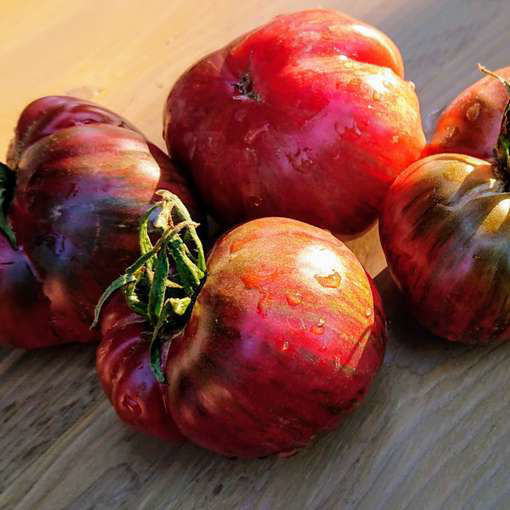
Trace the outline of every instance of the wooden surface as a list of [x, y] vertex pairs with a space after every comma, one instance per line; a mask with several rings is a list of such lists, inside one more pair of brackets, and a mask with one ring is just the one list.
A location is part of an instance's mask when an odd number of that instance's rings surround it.
[[[296, 509], [510, 509], [510, 380], [510, 345], [479, 348], [456, 346], [431, 337], [414, 324], [385, 270], [377, 279], [390, 321], [390, 340], [384, 366], [364, 405], [336, 431], [293, 458], [232, 462], [188, 444], [170, 447], [131, 431], [117, 420], [94, 378], [94, 346], [73, 346], [30, 353], [0, 348], [0, 510], [118, 509]], [[207, 0], [1, 0], [0, 49], [2, 106], [0, 120], [0, 154], [4, 154], [19, 112], [28, 101], [44, 94], [70, 94], [92, 99], [128, 117], [161, 146], [161, 111], [168, 89], [179, 74], [196, 59], [279, 12], [317, 6], [316, 2], [281, 0], [221, 0], [214, 2]], [[478, 78], [477, 61], [494, 68], [508, 64], [510, 2], [506, 0], [339, 0], [320, 2], [322, 6], [337, 7], [378, 26], [394, 38], [404, 54], [408, 79], [415, 81], [420, 96], [425, 127], [429, 131], [438, 111], [464, 87]], [[373, 275], [385, 266], [374, 231], [352, 244]]]

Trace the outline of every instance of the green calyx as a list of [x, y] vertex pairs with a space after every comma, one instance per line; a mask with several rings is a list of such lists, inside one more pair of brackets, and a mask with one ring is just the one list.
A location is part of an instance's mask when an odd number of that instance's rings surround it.
[[17, 244], [15, 235], [7, 220], [7, 212], [14, 195], [14, 191], [16, 182], [16, 174], [9, 167], [2, 163], [0, 163], [0, 230], [15, 250]]
[[[510, 101], [506, 105], [503, 114], [500, 132], [495, 149], [495, 155], [498, 168], [506, 177], [510, 171]], [[509, 98], [510, 99], [510, 82], [501, 76], [479, 64], [478, 66], [480, 71], [496, 79], [502, 83], [506, 90]]]
[[[181, 200], [175, 195], [164, 189], [155, 193], [163, 199], [150, 207], [140, 220], [139, 241], [141, 255], [126, 271], [109, 285], [97, 303], [92, 328], [97, 325], [103, 305], [116, 290], [122, 289], [128, 306], [151, 323], [153, 330], [150, 348], [151, 367], [156, 378], [161, 383], [165, 382], [165, 376], [161, 369], [161, 355], [163, 338], [170, 339], [183, 329], [189, 316], [194, 301], [206, 277], [206, 265], [204, 251], [196, 230], [198, 224], [193, 221]], [[150, 233], [159, 233], [159, 238], [153, 244]]]

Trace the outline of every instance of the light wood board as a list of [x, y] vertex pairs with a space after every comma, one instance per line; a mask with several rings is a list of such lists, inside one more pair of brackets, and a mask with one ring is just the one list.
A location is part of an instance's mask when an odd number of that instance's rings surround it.
[[[377, 279], [390, 321], [390, 339], [384, 366], [364, 405], [339, 428], [293, 458], [246, 461], [227, 460], [189, 444], [169, 446], [131, 431], [119, 422], [96, 382], [94, 367], [94, 346], [72, 346], [29, 353], [0, 347], [0, 510], [118, 509], [368, 509], [510, 509], [510, 345], [477, 348], [453, 345], [432, 337], [414, 324], [385, 270]], [[316, 6], [336, 7], [378, 26], [396, 41], [405, 57], [407, 77], [416, 83], [421, 102], [425, 127], [429, 132], [438, 112], [463, 88], [478, 78], [477, 61], [493, 68], [510, 65], [510, 2], [503, 0], [367, 0], [351, 1], [229, 0], [0, 0], [0, 63], [2, 67], [0, 122], [0, 154], [4, 154], [19, 112], [31, 100], [46, 94], [71, 94], [96, 101], [124, 115], [161, 146], [162, 105], [172, 83], [194, 60], [281, 12]], [[375, 275], [386, 265], [375, 230], [351, 244], [371, 273]]]

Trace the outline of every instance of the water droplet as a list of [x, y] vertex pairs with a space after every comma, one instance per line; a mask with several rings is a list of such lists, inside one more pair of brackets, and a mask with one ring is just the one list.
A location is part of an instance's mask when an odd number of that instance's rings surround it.
[[445, 137], [445, 142], [451, 143], [457, 134], [458, 132], [458, 128], [455, 126], [449, 126], [446, 128]]
[[322, 287], [329, 288], [339, 288], [341, 281], [341, 275], [336, 271], [334, 271], [330, 274], [325, 276], [317, 275], [314, 276], [317, 281]]
[[373, 91], [372, 95], [372, 99], [375, 101], [381, 101], [383, 97], [383, 96], [380, 92], [376, 91]]
[[282, 345], [282, 346], [281, 350], [284, 351], [288, 350], [289, 343], [287, 342], [289, 341], [284, 341]]
[[132, 398], [128, 395], [125, 395], [122, 400], [122, 406], [124, 407], [131, 413], [135, 416], [140, 416], [142, 411], [141, 410], [140, 406], [137, 401]]
[[478, 102], [474, 102], [466, 111], [466, 117], [469, 121], [474, 122], [478, 117], [480, 113], [481, 107], [480, 103]]
[[355, 77], [356, 78], [352, 78], [349, 82], [349, 86], [356, 88], [360, 87], [361, 83], [361, 81], [359, 78]]
[[341, 363], [339, 357], [337, 356], [335, 356], [333, 362], [334, 367], [336, 371], [340, 371], [341, 367]]
[[252, 206], [255, 207], [259, 207], [262, 203], [262, 197], [258, 196], [253, 196], [248, 198]]
[[365, 312], [366, 317], [370, 317], [372, 313], [371, 309], [369, 308], [367, 308]]
[[302, 297], [300, 293], [298, 292], [291, 291], [287, 292], [286, 297], [287, 301], [290, 306], [295, 306], [299, 305], [302, 301]]
[[264, 318], [267, 314], [267, 313], [269, 306], [269, 297], [267, 294], [263, 293], [260, 298], [257, 304], [257, 313], [263, 316]]
[[261, 127], [254, 129], [249, 129], [244, 137], [244, 139], [245, 143], [250, 144], [252, 144], [259, 135], [269, 130], [269, 124], [266, 123]]
[[334, 128], [338, 135], [342, 135], [345, 131], [345, 126], [338, 122], [335, 122], [334, 127]]
[[324, 323], [322, 324], [318, 323], [313, 325], [312, 326], [310, 329], [311, 333], [315, 334], [316, 335], [322, 335], [324, 332]]
[[394, 135], [392, 138], [392, 143], [396, 144], [397, 143], [399, 142], [400, 138], [398, 135]]
[[324, 328], [315, 324], [310, 328], [310, 331], [315, 335], [322, 335], [324, 332]]

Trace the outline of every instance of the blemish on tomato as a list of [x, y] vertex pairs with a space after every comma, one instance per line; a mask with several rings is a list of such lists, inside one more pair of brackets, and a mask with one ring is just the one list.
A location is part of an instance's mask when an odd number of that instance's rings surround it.
[[330, 275], [323, 276], [319, 275], [314, 276], [317, 281], [322, 287], [329, 288], [339, 288], [341, 281], [341, 276], [337, 271], [333, 271]]

